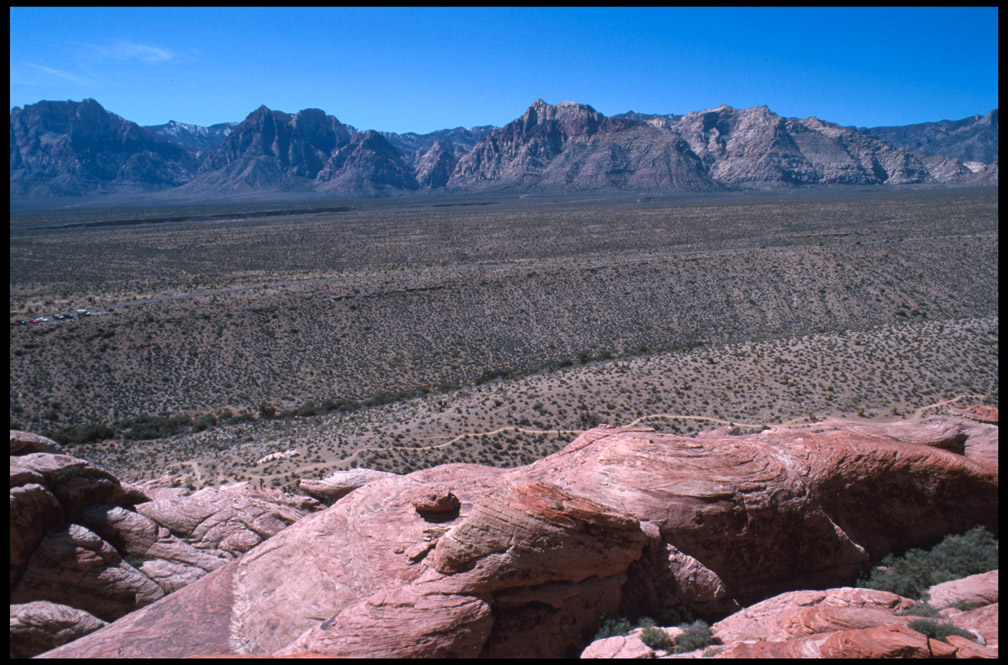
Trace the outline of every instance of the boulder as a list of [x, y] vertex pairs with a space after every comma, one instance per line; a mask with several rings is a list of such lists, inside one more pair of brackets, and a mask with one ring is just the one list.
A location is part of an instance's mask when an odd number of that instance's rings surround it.
[[9, 493], [10, 517], [9, 521], [10, 527], [10, 588], [14, 588], [23, 574], [31, 555], [42, 541], [51, 527], [63, 522], [63, 511], [58, 501], [43, 484], [31, 482], [15, 485], [13, 467]]
[[929, 588], [928, 603], [937, 609], [947, 608], [959, 603], [968, 603], [980, 606], [987, 605], [998, 602], [998, 569], [987, 572], [938, 584]]
[[623, 635], [604, 638], [594, 641], [579, 656], [584, 659], [636, 659], [651, 658], [655, 657], [655, 651], [643, 643], [637, 635]]
[[27, 603], [10, 605], [10, 658], [30, 658], [38, 654], [74, 640], [107, 625], [107, 623], [80, 609], [46, 601], [35, 601]]
[[423, 516], [444, 517], [450, 517], [458, 514], [460, 506], [459, 500], [451, 491], [444, 487], [433, 486], [422, 488], [413, 494], [412, 503], [416, 511]]
[[20, 469], [33, 471], [43, 477], [46, 486], [58, 499], [68, 519], [73, 519], [78, 511], [86, 506], [97, 503], [127, 505], [132, 505], [132, 499], [123, 489], [118, 479], [109, 472], [71, 455], [40, 452], [22, 455], [16, 458], [16, 463]]
[[781, 642], [810, 635], [904, 623], [916, 617], [901, 616], [901, 612], [913, 606], [913, 601], [889, 592], [864, 588], [841, 587], [821, 591], [807, 590], [784, 593], [752, 605], [714, 624], [711, 629], [725, 644], [749, 641]]
[[300, 479], [299, 484], [300, 490], [317, 500], [331, 504], [352, 491], [371, 482], [396, 475], [391, 473], [364, 468], [359, 468], [335, 472], [320, 480], [310, 479]]
[[33, 433], [15, 430], [10, 430], [10, 456], [18, 456], [36, 452], [45, 452], [59, 454], [65, 454], [66, 450], [58, 443], [46, 437]]
[[[648, 428], [596, 428], [581, 435], [564, 449], [530, 465], [506, 470], [463, 464], [444, 465], [368, 483], [321, 512], [311, 514], [197, 582], [94, 633], [45, 654], [54, 657], [181, 657], [199, 654], [287, 654], [311, 652], [333, 656], [384, 655], [577, 656], [591, 639], [601, 616], [616, 616], [628, 607], [655, 617], [667, 612], [716, 620], [735, 607], [810, 584], [850, 584], [869, 561], [982, 524], [997, 531], [998, 479], [996, 468], [921, 440], [910, 442], [871, 430], [837, 427], [825, 429], [776, 428], [749, 436], [710, 435], [693, 439], [658, 433]], [[879, 626], [878, 604], [905, 602], [850, 588], [801, 615], [795, 629], [809, 652], [869, 652], [862, 639], [885, 644], [877, 653], [904, 654], [945, 648], [902, 628], [900, 617]], [[429, 492], [456, 496], [459, 510], [433, 522], [417, 511], [415, 499]], [[203, 530], [210, 510], [181, 519], [172, 532]]]

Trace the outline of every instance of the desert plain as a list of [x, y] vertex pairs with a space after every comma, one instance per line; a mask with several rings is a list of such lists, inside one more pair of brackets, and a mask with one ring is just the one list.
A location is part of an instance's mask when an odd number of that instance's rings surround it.
[[[782, 423], [825, 419], [907, 420], [976, 403], [998, 405], [998, 189], [935, 189], [910, 187], [738, 193], [706, 196], [496, 194], [350, 201], [306, 200], [12, 210], [10, 238], [10, 427], [50, 435], [80, 456], [131, 482], [161, 476], [194, 489], [242, 479], [296, 491], [299, 480], [359, 466], [400, 473], [453, 461], [511, 467], [542, 459], [596, 424], [645, 425], [684, 435], [721, 427], [740, 434]], [[91, 315], [19, 325], [12, 322], [80, 310]]]

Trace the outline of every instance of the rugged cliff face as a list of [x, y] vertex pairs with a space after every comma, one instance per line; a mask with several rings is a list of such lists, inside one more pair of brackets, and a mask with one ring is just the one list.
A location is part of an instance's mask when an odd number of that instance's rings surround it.
[[293, 115], [271, 110], [263, 106], [251, 114], [224, 139], [220, 147], [205, 158], [196, 176], [185, 188], [191, 191], [269, 191], [308, 188], [334, 152], [350, 142], [350, 131], [333, 116], [328, 116], [318, 109], [307, 109]]
[[633, 112], [607, 117], [586, 105], [570, 102], [551, 105], [540, 99], [506, 127], [455, 128], [423, 135], [355, 130], [317, 109], [305, 109], [293, 115], [260, 107], [240, 123], [204, 128], [176, 123], [144, 129], [102, 109], [96, 102], [44, 102], [11, 111], [11, 196], [18, 197], [94, 194], [175, 189], [178, 195], [196, 197], [228, 192], [317, 191], [343, 196], [380, 196], [422, 191], [593, 191], [705, 192], [728, 188], [784, 188], [823, 185], [879, 185], [933, 183], [997, 184], [997, 110], [969, 120], [859, 131], [812, 118], [784, 118], [761, 106], [741, 110], [726, 106], [684, 115], [647, 115]]
[[50, 439], [24, 432], [10, 431], [10, 548], [11, 654], [27, 658], [86, 634], [197, 580], [309, 513], [323, 507], [317, 500], [271, 490], [259, 490], [243, 484], [186, 494], [183, 488], [160, 487], [156, 482], [145, 487], [123, 486], [115, 476], [72, 455]]
[[538, 99], [522, 117], [482, 139], [471, 152], [460, 160], [446, 186], [451, 190], [479, 190], [496, 188], [589, 191], [608, 191], [624, 189], [682, 191], [708, 191], [720, 189], [719, 185], [711, 180], [700, 161], [676, 135], [637, 121], [605, 117], [589, 106], [567, 102], [553, 106]]
[[801, 428], [776, 428], [741, 437], [720, 430], [689, 439], [638, 428], [598, 428], [585, 432], [561, 451], [527, 466], [506, 470], [463, 464], [444, 465], [401, 476], [380, 476], [345, 495], [330, 508], [305, 517], [253, 550], [176, 592], [46, 656], [182, 656], [218, 653], [288, 655], [307, 651], [333, 656], [575, 656], [589, 641], [602, 615], [650, 615], [670, 625], [697, 617], [719, 620], [748, 603], [792, 589], [825, 588], [851, 582], [868, 560], [981, 524], [997, 533], [998, 471], [989, 449], [996, 444], [996, 426], [945, 417], [914, 426], [877, 427], [828, 422]]
[[191, 178], [196, 167], [196, 157], [181, 146], [107, 111], [91, 98], [80, 102], [44, 102], [12, 110], [10, 120], [10, 151], [11, 195], [22, 197], [78, 195], [161, 190], [181, 185]]

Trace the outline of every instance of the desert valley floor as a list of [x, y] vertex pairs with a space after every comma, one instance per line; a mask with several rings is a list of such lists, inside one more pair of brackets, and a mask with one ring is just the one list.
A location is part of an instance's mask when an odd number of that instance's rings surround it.
[[702, 198], [632, 196], [495, 196], [347, 201], [260, 202], [11, 212], [10, 318], [14, 321], [88, 309], [92, 315], [10, 327], [10, 427], [44, 433], [129, 481], [167, 474], [177, 483], [197, 488], [243, 478], [296, 490], [298, 480], [358, 466], [400, 473], [454, 460], [509, 467], [541, 459], [595, 424], [644, 424], [676, 434], [724, 427], [742, 433], [784, 422], [806, 422], [831, 416], [859, 420], [902, 420], [975, 402], [998, 405], [998, 264], [997, 189], [910, 189], [731, 194]]

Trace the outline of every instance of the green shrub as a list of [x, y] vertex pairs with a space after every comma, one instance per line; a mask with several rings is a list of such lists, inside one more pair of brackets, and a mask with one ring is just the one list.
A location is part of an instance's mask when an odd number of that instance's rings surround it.
[[640, 638], [644, 644], [653, 649], [667, 650], [671, 649], [674, 643], [672, 639], [664, 629], [651, 626], [643, 627]]
[[909, 550], [900, 558], [889, 554], [881, 560], [884, 568], [871, 570], [867, 577], [860, 578], [857, 585], [891, 592], [909, 598], [922, 599], [931, 585], [998, 568], [998, 542], [984, 527], [978, 526], [961, 535], [950, 535], [929, 551], [914, 548]]
[[958, 635], [974, 641], [976, 637], [971, 633], [960, 628], [950, 623], [939, 623], [926, 618], [912, 620], [907, 623], [907, 627], [923, 634], [930, 638], [945, 641], [949, 635]]
[[217, 417], [211, 413], [200, 417], [196, 420], [193, 426], [194, 432], [199, 432], [214, 427], [217, 423]]
[[690, 624], [682, 624], [683, 633], [676, 637], [675, 642], [675, 653], [683, 653], [693, 651], [707, 646], [721, 644], [721, 640], [711, 631], [709, 624], [701, 620], [697, 620]]
[[926, 603], [916, 603], [911, 607], [903, 611], [902, 614], [923, 617], [937, 618], [941, 616], [937, 609]]
[[978, 526], [962, 535], [953, 535], [946, 538], [931, 551], [931, 556], [940, 576], [949, 576], [946, 581], [984, 572], [998, 568], [998, 542], [984, 527]]
[[51, 437], [59, 443], [64, 445], [86, 443], [110, 439], [115, 436], [115, 430], [107, 425], [102, 424], [73, 425], [62, 429]]
[[615, 636], [626, 635], [633, 629], [632, 623], [624, 617], [612, 618], [603, 619], [593, 639], [597, 640]]

